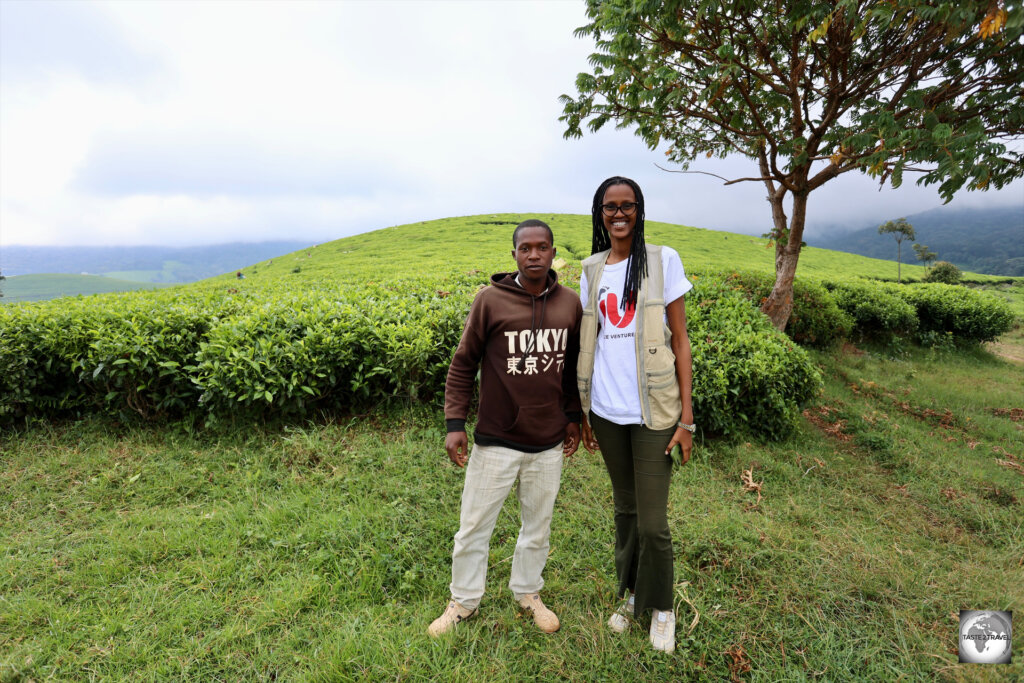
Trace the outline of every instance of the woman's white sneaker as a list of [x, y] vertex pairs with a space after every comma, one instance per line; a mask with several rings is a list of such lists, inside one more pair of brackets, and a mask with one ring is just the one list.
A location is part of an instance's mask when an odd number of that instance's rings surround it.
[[650, 632], [650, 640], [654, 649], [668, 653], [673, 652], [675, 643], [675, 619], [673, 611], [663, 611], [655, 609], [652, 616]]
[[632, 619], [635, 613], [635, 594], [630, 594], [629, 599], [612, 614], [607, 623], [611, 631], [615, 633], [622, 633], [628, 630]]

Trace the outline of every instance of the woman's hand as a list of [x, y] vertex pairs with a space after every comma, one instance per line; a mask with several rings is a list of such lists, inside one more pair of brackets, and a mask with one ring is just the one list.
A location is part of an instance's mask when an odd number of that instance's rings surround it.
[[670, 455], [673, 448], [678, 444], [681, 449], [681, 459], [680, 464], [686, 464], [690, 458], [692, 451], [693, 437], [692, 433], [681, 427], [677, 427], [672, 439], [669, 443], [666, 450], [666, 455]]
[[582, 443], [588, 452], [593, 453], [599, 448], [599, 446], [587, 419], [586, 415], [584, 415], [582, 421]]

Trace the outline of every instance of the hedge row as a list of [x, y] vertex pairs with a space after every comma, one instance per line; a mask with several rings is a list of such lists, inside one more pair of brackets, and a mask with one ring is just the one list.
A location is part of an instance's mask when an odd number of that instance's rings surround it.
[[[446, 372], [471, 301], [484, 275], [352, 287], [276, 291], [260, 285], [201, 290], [188, 288], [0, 307], [0, 419], [92, 411], [153, 417], [199, 414], [210, 419], [239, 418], [248, 420], [308, 414], [315, 409], [346, 410], [396, 397], [414, 400], [435, 400], [442, 394]], [[821, 382], [806, 353], [778, 331], [737, 292], [710, 282], [700, 283], [691, 297], [690, 330], [693, 341], [695, 415], [705, 429], [716, 433], [744, 430], [750, 425], [767, 438], [782, 438], [793, 428], [800, 405], [814, 394]]]
[[314, 406], [345, 408], [395, 395], [433, 397], [461, 332], [462, 318], [480, 278], [448, 279], [442, 292], [430, 281], [346, 288], [310, 289], [278, 293], [269, 287], [239, 287], [199, 290], [193, 288], [63, 300], [0, 307], [0, 418], [98, 410], [114, 414], [133, 412], [145, 417], [174, 416], [199, 410], [211, 416], [307, 413]]
[[[991, 294], [962, 287], [935, 283], [902, 285], [891, 283], [854, 279], [821, 282], [798, 280], [794, 281], [794, 301], [786, 332], [798, 343], [815, 346], [829, 346], [852, 336], [857, 339], [887, 343], [896, 337], [911, 337], [922, 343], [945, 336], [963, 345], [991, 341], [1013, 328], [1015, 322], [1012, 310], [1004, 301]], [[774, 277], [768, 273], [749, 271], [715, 271], [697, 276], [721, 282], [721, 286], [741, 292], [757, 307], [765, 302], [774, 284]]]
[[1015, 323], [1015, 316], [1007, 303], [992, 294], [962, 287], [935, 283], [927, 284], [896, 285], [859, 280], [827, 281], [823, 284], [831, 293], [838, 306], [854, 319], [854, 332], [862, 339], [886, 342], [897, 336], [913, 336], [920, 343], [946, 335], [958, 344], [974, 344], [993, 340], [1012, 329]]
[[[140, 292], [0, 307], [0, 419], [93, 411], [154, 417], [199, 414], [211, 419], [306, 415], [316, 409], [344, 411], [393, 398], [431, 401], [441, 396], [446, 372], [473, 295], [487, 277], [480, 273], [443, 278], [431, 277], [349, 287], [340, 286], [279, 288], [257, 284]], [[771, 288], [770, 275], [730, 272], [695, 276], [696, 287], [686, 302], [694, 359], [694, 404], [696, 417], [709, 432], [753, 431], [781, 439], [794, 426], [800, 405], [814, 395], [821, 381], [806, 353], [789, 338], [775, 330], [757, 308]], [[946, 334], [963, 343], [991, 340], [1011, 328], [1015, 319], [1005, 302], [985, 293], [938, 284], [902, 286], [845, 280], [819, 285], [798, 281], [789, 332], [795, 339], [819, 345], [833, 343], [852, 331], [863, 338], [884, 340], [894, 335], [918, 334], [924, 340]]]

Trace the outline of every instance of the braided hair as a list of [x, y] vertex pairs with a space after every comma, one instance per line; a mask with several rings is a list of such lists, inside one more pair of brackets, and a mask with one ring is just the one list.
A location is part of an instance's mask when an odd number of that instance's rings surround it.
[[635, 306], [642, 278], [647, 277], [647, 263], [644, 230], [645, 205], [642, 192], [636, 181], [620, 176], [614, 176], [601, 183], [594, 196], [592, 210], [592, 254], [611, 248], [611, 241], [603, 219], [602, 208], [605, 192], [612, 186], [623, 184], [628, 185], [634, 192], [637, 204], [636, 216], [622, 297], [623, 307]]

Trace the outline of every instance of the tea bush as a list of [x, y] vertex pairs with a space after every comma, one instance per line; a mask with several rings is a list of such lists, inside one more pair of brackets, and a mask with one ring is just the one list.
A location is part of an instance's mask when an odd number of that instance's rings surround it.
[[54, 302], [0, 308], [0, 378], [0, 416], [97, 409], [113, 413], [135, 412], [144, 417], [181, 414], [195, 405], [198, 393], [187, 370], [210, 323], [231, 312], [237, 303], [230, 297], [198, 288], [191, 290], [174, 290], [58, 300]]
[[830, 291], [838, 307], [847, 313], [853, 319], [853, 330], [859, 339], [888, 343], [895, 337], [912, 335], [917, 328], [917, 315], [914, 307], [904, 300], [897, 285], [852, 279], [840, 281], [827, 281], [822, 284]]
[[957, 343], [978, 343], [992, 340], [1012, 329], [1015, 323], [1015, 317], [1012, 310], [1006, 302], [990, 293], [973, 290], [960, 286], [933, 283], [908, 285], [898, 290], [907, 303], [916, 309], [920, 333], [949, 333]]
[[304, 414], [313, 406], [346, 408], [397, 397], [422, 400], [435, 399], [443, 389], [445, 375], [477, 282], [468, 279], [455, 288], [450, 280], [444, 284], [453, 291], [441, 291], [433, 287], [394, 287], [371, 285], [358, 289], [291, 293], [269, 304], [252, 307], [212, 328], [196, 355], [195, 382], [202, 391], [199, 401], [214, 415], [241, 412], [255, 416], [269, 413]]
[[[839, 308], [830, 293], [819, 284], [811, 280], [799, 279], [794, 282], [794, 294], [793, 307], [786, 328], [786, 333], [799, 343], [821, 347], [831, 346], [847, 337], [853, 326], [853, 321], [848, 314]], [[726, 285], [744, 293], [756, 307], [760, 307], [770, 294], [775, 280], [774, 275], [759, 271], [736, 270], [715, 273], [711, 276], [724, 281]]]
[[713, 433], [750, 432], [761, 438], [775, 440], [787, 437], [797, 423], [800, 406], [814, 396], [822, 386], [821, 377], [806, 352], [774, 327], [766, 316], [752, 306], [746, 296], [722, 281], [700, 277], [687, 302], [687, 323], [693, 351], [693, 397], [695, 418], [703, 428]]

